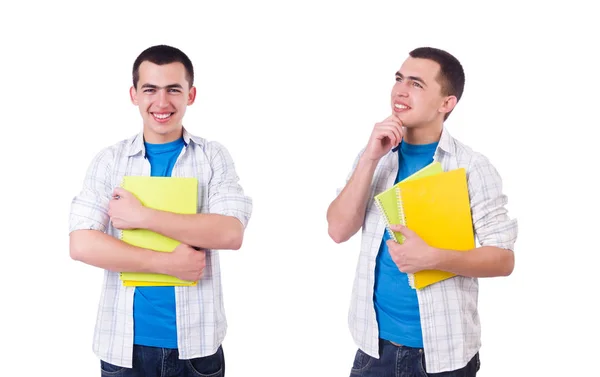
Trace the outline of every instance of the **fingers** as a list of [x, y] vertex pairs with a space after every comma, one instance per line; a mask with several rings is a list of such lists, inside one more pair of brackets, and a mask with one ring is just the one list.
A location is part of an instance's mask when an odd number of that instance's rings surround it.
[[388, 137], [394, 146], [398, 145], [401, 141], [403, 136], [402, 130], [396, 123], [392, 122], [388, 122], [386, 123], [381, 123], [377, 124], [375, 130], [376, 138], [381, 140], [385, 137]]
[[114, 188], [113, 193], [113, 197], [114, 199], [118, 199], [122, 197], [127, 197], [125, 196], [130, 195], [130, 192], [121, 187], [118, 187], [118, 186]]
[[396, 136], [398, 144], [401, 140], [403, 135], [403, 129], [401, 120], [395, 115], [391, 115], [391, 116], [387, 118], [383, 121], [375, 125], [375, 128], [392, 130]]
[[415, 235], [414, 231], [413, 231], [407, 227], [401, 224], [398, 224], [394, 225], [390, 225], [390, 228], [392, 231], [401, 233], [403, 235], [408, 238], [413, 236], [414, 235]]
[[396, 130], [401, 136], [403, 132], [403, 128], [402, 126], [399, 122], [393, 121], [385, 121], [377, 124], [376, 123], [376, 127], [380, 127], [385, 126], [395, 130]]

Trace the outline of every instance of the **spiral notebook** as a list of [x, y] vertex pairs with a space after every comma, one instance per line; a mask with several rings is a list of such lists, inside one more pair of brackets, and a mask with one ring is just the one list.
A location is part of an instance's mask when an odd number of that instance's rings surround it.
[[413, 180], [432, 175], [444, 172], [441, 163], [435, 161], [386, 190], [380, 193], [374, 197], [376, 205], [383, 216], [386, 223], [386, 229], [391, 239], [399, 243], [403, 243], [405, 237], [400, 233], [391, 231], [390, 224], [400, 224], [405, 225], [405, 218], [403, 212], [403, 207], [399, 204], [396, 189], [402, 182]]
[[[198, 182], [196, 178], [176, 177], [129, 176], [125, 176], [121, 186], [135, 195], [145, 207], [182, 214], [197, 214], [198, 190]], [[146, 229], [130, 229], [121, 231], [121, 239], [125, 242], [143, 248], [163, 252], [172, 252], [181, 242]], [[197, 282], [181, 280], [175, 277], [162, 274], [130, 272], [121, 272], [120, 278], [125, 286], [195, 286]]]
[[[475, 244], [467, 182], [465, 169], [457, 169], [446, 172], [440, 171], [442, 167], [431, 164], [414, 175], [398, 183], [375, 198], [379, 208], [385, 219], [388, 232], [393, 239], [400, 243], [404, 242], [404, 238], [400, 233], [392, 232], [389, 228], [390, 224], [403, 224], [418, 234], [428, 245], [438, 248], [462, 251], [473, 249]], [[415, 289], [421, 289], [437, 282], [451, 278], [456, 275], [449, 272], [436, 270], [425, 270], [412, 274], [407, 274], [410, 286]], [[395, 202], [390, 198], [395, 195]], [[390, 189], [394, 194], [390, 194]]]

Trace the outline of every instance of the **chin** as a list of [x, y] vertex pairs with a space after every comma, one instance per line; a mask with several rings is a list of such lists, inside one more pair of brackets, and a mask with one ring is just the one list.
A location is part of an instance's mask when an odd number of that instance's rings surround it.
[[158, 125], [154, 124], [150, 125], [149, 130], [153, 133], [157, 135], [164, 135], [162, 136], [168, 135], [176, 131], [177, 127], [170, 125], [158, 124], [160, 125]]

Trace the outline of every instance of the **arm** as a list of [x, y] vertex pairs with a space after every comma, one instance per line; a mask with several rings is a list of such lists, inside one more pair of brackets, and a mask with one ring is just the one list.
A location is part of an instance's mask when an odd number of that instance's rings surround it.
[[238, 250], [242, 244], [244, 232], [244, 226], [237, 218], [218, 214], [199, 214], [187, 215], [161, 211], [145, 208], [147, 212], [140, 226], [141, 227], [162, 234], [186, 244], [200, 247], [208, 249], [225, 249]]
[[506, 276], [510, 275], [514, 268], [514, 245], [516, 241], [518, 230], [517, 220], [509, 218], [507, 207], [508, 199], [502, 189], [502, 179], [498, 172], [488, 159], [481, 155], [477, 155], [473, 160], [472, 166], [468, 169], [469, 174], [468, 181], [473, 223], [475, 234], [479, 241], [480, 247], [456, 257], [456, 252], [441, 252], [440, 267], [464, 276], [481, 277]]
[[401, 122], [396, 116], [392, 115], [374, 126], [373, 130], [365, 150], [355, 161], [352, 174], [346, 185], [337, 197], [330, 205], [327, 212], [328, 232], [331, 238], [337, 243], [341, 243], [347, 241], [360, 229], [363, 224], [374, 172], [381, 158], [401, 142], [403, 134]]
[[514, 255], [512, 250], [493, 246], [483, 246], [466, 251], [459, 251], [435, 248], [428, 245], [413, 231], [401, 225], [392, 225], [391, 230], [402, 233], [405, 237], [403, 244], [399, 244], [392, 240], [388, 240], [387, 243], [390, 254], [400, 271], [407, 273], [413, 273], [423, 270], [441, 270], [468, 277], [484, 277], [507, 276], [512, 273], [514, 266]]
[[363, 157], [359, 157], [355, 169], [346, 185], [334, 201], [330, 205], [327, 212], [328, 230], [329, 236], [337, 243], [341, 243], [346, 241], [352, 237], [360, 228], [364, 220], [368, 197], [373, 176], [378, 161], [373, 161]]
[[506, 208], [507, 198], [502, 192], [502, 182], [500, 176], [491, 164], [485, 158], [481, 158], [470, 168], [468, 181], [470, 196], [471, 208], [474, 230], [481, 246], [467, 251], [459, 251], [435, 248], [428, 245], [413, 231], [401, 225], [391, 227], [393, 231], [401, 232], [406, 238], [402, 246], [392, 241], [387, 242], [392, 258], [402, 272], [412, 273], [426, 269], [434, 269], [446, 271], [469, 277], [483, 277], [506, 276], [510, 275], [514, 268], [514, 255], [513, 250], [517, 235], [517, 221], [508, 217]]
[[507, 276], [512, 273], [514, 266], [514, 254], [512, 250], [491, 246], [483, 246], [467, 251], [458, 251], [442, 249], [435, 249], [434, 252], [438, 254], [432, 266], [433, 269], [441, 270], [451, 272], [461, 276], [474, 277], [484, 277]]
[[83, 230], [74, 230], [70, 235], [70, 255], [73, 260], [80, 261], [93, 266], [117, 272], [125, 271], [135, 272], [165, 273], [160, 268], [165, 264], [162, 258], [168, 254], [140, 248], [130, 245], [103, 232], [95, 230]]
[[185, 244], [180, 244], [170, 253], [159, 252], [133, 246], [97, 230], [75, 230], [70, 235], [70, 254], [72, 259], [104, 269], [116, 272], [138, 272], [155, 273], [171, 275], [183, 280], [196, 281], [200, 279], [206, 264], [204, 250], [196, 250]]

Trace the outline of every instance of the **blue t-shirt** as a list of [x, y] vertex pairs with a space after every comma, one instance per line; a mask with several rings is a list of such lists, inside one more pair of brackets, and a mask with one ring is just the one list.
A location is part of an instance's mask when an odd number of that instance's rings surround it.
[[[167, 348], [177, 348], [177, 339], [175, 301], [175, 294], [174, 287], [135, 287], [133, 311], [134, 315], [134, 344], [148, 346]], [[151, 176], [171, 176], [173, 167], [184, 145], [184, 140], [181, 138], [172, 142], [161, 144], [155, 144], [145, 143], [146, 155], [151, 165]]]
[[[385, 231], [376, 261], [375, 276], [374, 299], [375, 309], [379, 327], [379, 337], [408, 347], [422, 348], [423, 346], [419, 307], [416, 292], [409, 286], [407, 274], [400, 271], [397, 266], [391, 258], [386, 242], [390, 239], [388, 233]], [[399, 157], [399, 168], [395, 183], [404, 179], [431, 163], [437, 146], [437, 142], [423, 145], [415, 145], [402, 142], [398, 151]]]

